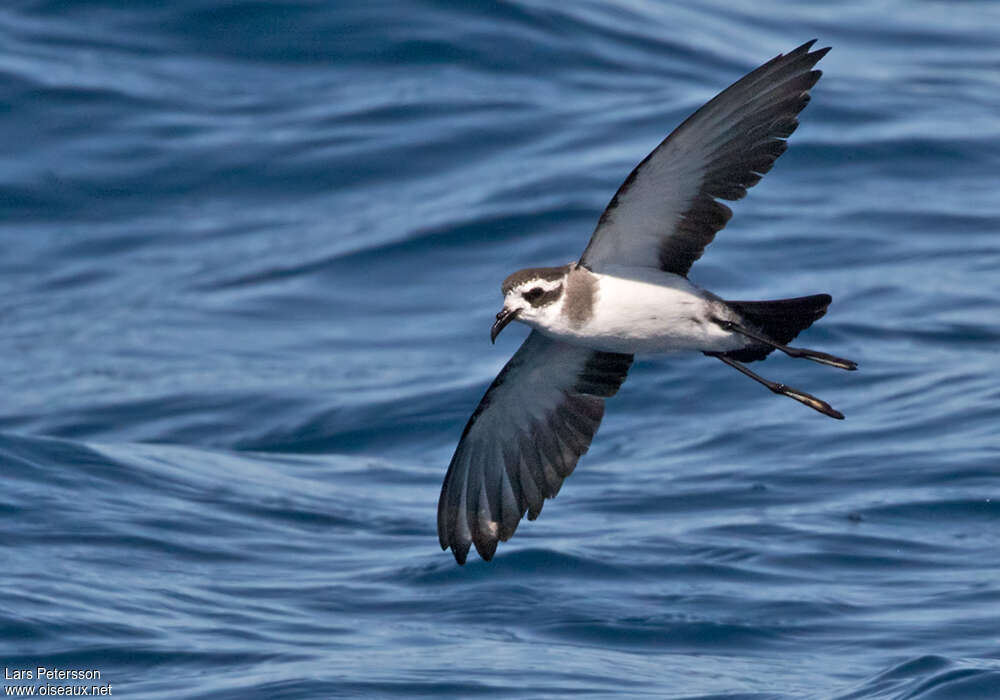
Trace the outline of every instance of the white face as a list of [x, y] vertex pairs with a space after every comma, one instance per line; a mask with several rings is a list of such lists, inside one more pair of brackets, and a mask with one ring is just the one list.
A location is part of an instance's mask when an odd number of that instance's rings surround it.
[[565, 279], [551, 279], [537, 278], [526, 280], [509, 290], [503, 301], [503, 307], [497, 315], [497, 319], [490, 331], [490, 338], [495, 342], [497, 335], [512, 321], [519, 321], [534, 328], [549, 328], [554, 326], [559, 316], [565, 287]]
[[516, 320], [533, 326], [535, 321], [544, 325], [544, 320], [550, 316], [558, 313], [564, 287], [564, 280], [550, 280], [538, 279], [525, 282], [511, 290], [506, 296], [504, 302], [504, 308], [519, 309]]
[[525, 281], [510, 289], [505, 296], [503, 308], [499, 314], [491, 332], [491, 338], [495, 340], [496, 335], [510, 322], [514, 320], [524, 323], [532, 327], [551, 328], [559, 315], [562, 304], [563, 292], [565, 288], [565, 279], [550, 280], [540, 278]]

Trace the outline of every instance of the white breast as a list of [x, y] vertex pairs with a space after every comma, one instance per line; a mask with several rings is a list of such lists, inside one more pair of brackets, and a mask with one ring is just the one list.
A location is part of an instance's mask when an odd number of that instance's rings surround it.
[[597, 282], [591, 314], [585, 322], [574, 322], [565, 314], [558, 314], [543, 331], [567, 341], [604, 351], [627, 353], [665, 353], [681, 351], [728, 351], [743, 347], [746, 343], [742, 337], [724, 330], [711, 319], [730, 316], [728, 310], [710, 295], [692, 284], [684, 277], [648, 268], [627, 268], [594, 275]]

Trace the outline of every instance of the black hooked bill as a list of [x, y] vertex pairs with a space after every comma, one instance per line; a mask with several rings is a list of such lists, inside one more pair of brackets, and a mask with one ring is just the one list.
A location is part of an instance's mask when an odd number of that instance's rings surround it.
[[496, 316], [496, 320], [492, 326], [490, 333], [491, 343], [495, 343], [496, 338], [499, 334], [518, 314], [521, 309], [511, 309], [504, 307]]

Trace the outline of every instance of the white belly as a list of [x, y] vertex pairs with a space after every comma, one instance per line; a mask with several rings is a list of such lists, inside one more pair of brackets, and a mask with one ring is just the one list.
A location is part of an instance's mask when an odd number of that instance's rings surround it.
[[597, 275], [599, 283], [589, 319], [582, 323], [573, 323], [563, 320], [541, 330], [566, 341], [599, 350], [624, 353], [665, 353], [689, 351], [728, 351], [744, 347], [747, 341], [741, 336], [722, 329], [712, 318], [730, 318], [728, 310], [711, 296], [682, 277], [652, 269], [640, 271], [630, 267], [626, 277], [609, 274]]

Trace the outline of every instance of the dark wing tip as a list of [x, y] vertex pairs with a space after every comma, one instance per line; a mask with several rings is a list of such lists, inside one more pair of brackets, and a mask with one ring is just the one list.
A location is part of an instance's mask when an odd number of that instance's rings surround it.
[[482, 559], [486, 561], [491, 561], [496, 551], [499, 541], [497, 538], [487, 537], [476, 541], [475, 543], [476, 549]]
[[810, 52], [810, 50], [818, 40], [816, 37], [805, 42], [788, 53], [791, 55], [798, 55], [807, 53], [811, 56], [817, 56], [816, 60], [818, 60], [833, 48], [829, 46], [820, 48], [814, 51]]
[[468, 543], [461, 544], [456, 542], [452, 542], [451, 546], [454, 557], [456, 561], [459, 565], [464, 565], [466, 562], [468, 553], [471, 545]]
[[809, 65], [814, 66], [827, 55], [832, 48], [831, 46], [824, 47], [808, 53], [808, 49], [817, 41], [814, 39], [804, 44], [790, 54], [791, 55], [799, 53], [800, 49], [804, 49], [804, 52], [809, 60]]
[[[440, 545], [442, 550], [447, 551], [450, 547], [456, 561], [460, 565], [464, 565], [466, 561], [468, 552], [470, 548], [470, 543], [458, 536], [457, 528], [446, 524], [439, 524], [438, 531]], [[452, 518], [453, 521], [458, 518]]]

